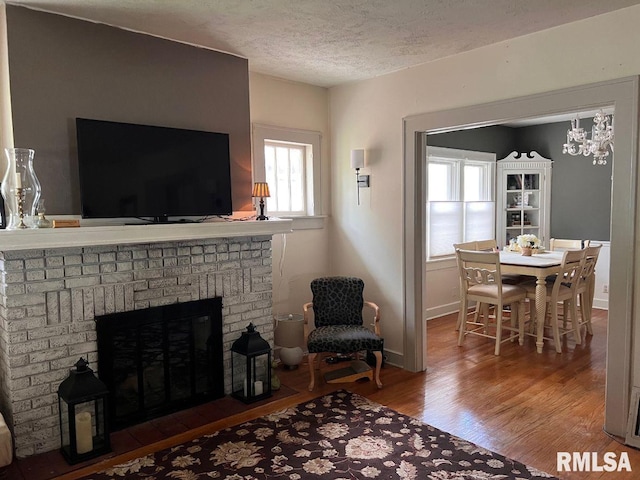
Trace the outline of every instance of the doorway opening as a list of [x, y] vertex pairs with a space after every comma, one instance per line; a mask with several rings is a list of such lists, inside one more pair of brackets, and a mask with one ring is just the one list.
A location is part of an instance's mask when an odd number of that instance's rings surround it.
[[[426, 370], [426, 284], [424, 235], [426, 220], [426, 186], [423, 161], [427, 134], [506, 123], [513, 120], [574, 112], [613, 105], [616, 113], [616, 148], [612, 179], [611, 220], [611, 245], [609, 317], [617, 320], [610, 323], [607, 344], [607, 383], [605, 395], [605, 430], [614, 435], [625, 437], [628, 410], [632, 360], [631, 355], [635, 249], [636, 186], [638, 95], [638, 76], [561, 90], [493, 103], [407, 117], [404, 121], [405, 146], [404, 151], [404, 196], [405, 344], [405, 368], [415, 371]], [[634, 261], [628, 261], [631, 253]]]

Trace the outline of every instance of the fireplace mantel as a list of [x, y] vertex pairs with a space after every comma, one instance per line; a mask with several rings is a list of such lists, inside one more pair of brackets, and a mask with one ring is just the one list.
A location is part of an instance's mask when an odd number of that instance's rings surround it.
[[10, 251], [67, 247], [81, 247], [120, 244], [153, 243], [162, 242], [196, 240], [210, 238], [224, 238], [266, 235], [291, 232], [292, 221], [288, 219], [271, 219], [266, 221], [216, 221], [200, 223], [122, 225], [98, 226], [84, 226], [71, 228], [33, 229], [0, 231], [0, 251]]
[[79, 357], [85, 358], [96, 372], [100, 372], [96, 338], [96, 318], [103, 315], [218, 297], [222, 298], [224, 386], [226, 394], [231, 390], [231, 345], [252, 322], [266, 341], [273, 343], [272, 292], [272, 234], [291, 232], [291, 220], [273, 219], [266, 221], [220, 221], [196, 224], [83, 226], [75, 228], [33, 229], [18, 231], [0, 231], [0, 391], [0, 409], [13, 432], [16, 456], [20, 458], [60, 448], [59, 422], [55, 391]]

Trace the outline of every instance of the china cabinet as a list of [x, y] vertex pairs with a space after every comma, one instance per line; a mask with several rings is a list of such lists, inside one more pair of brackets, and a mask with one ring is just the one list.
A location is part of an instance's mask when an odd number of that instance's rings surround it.
[[542, 246], [548, 247], [550, 228], [551, 166], [553, 161], [541, 156], [535, 151], [528, 153], [519, 153], [514, 151], [505, 158], [497, 162], [497, 204], [496, 235], [499, 245], [508, 245], [510, 240], [522, 234], [535, 234], [540, 240]]

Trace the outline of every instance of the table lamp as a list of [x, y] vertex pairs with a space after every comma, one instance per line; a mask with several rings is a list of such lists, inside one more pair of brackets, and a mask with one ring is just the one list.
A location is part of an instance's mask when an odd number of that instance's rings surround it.
[[267, 182], [255, 182], [254, 185], [252, 195], [253, 198], [260, 197], [259, 205], [260, 209], [260, 213], [257, 217], [257, 220], [266, 220], [269, 218], [264, 215], [264, 197], [270, 197], [269, 188]]

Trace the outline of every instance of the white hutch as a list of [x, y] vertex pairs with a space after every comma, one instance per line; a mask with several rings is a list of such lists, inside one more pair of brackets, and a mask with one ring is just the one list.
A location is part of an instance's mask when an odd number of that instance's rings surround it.
[[550, 231], [550, 212], [552, 160], [544, 158], [534, 151], [527, 153], [514, 152], [497, 162], [496, 233], [496, 238], [500, 246], [509, 244], [510, 239], [514, 239], [520, 234], [534, 234], [539, 238], [543, 246], [548, 247]]

